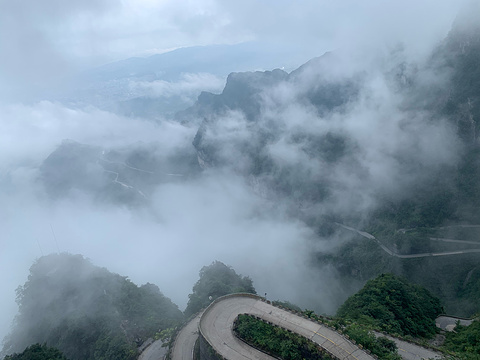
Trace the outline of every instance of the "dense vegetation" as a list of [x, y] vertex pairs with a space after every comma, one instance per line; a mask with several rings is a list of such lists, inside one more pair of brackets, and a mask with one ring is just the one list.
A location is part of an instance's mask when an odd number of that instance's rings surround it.
[[79, 255], [53, 254], [39, 259], [31, 266], [28, 281], [17, 289], [17, 301], [19, 310], [12, 333], [6, 339], [3, 352], [7, 354], [20, 351], [34, 343], [44, 343], [59, 349], [70, 359], [129, 360], [137, 358], [137, 346], [159, 331], [173, 326], [183, 319], [183, 315], [173, 303], [161, 293], [155, 285], [147, 284], [139, 287], [125, 277], [111, 273], [105, 269], [95, 266]]
[[[267, 197], [288, 199], [289, 204], [298, 204], [301, 210], [289, 209], [304, 222], [308, 216], [314, 219], [310, 224], [322, 239], [327, 227], [320, 219], [321, 215], [370, 232], [382, 232], [382, 238], [399, 246], [399, 251], [404, 254], [427, 252], [439, 248], [429, 242], [428, 236], [406, 236], [402, 239], [397, 230], [404, 228], [424, 229], [454, 224], [480, 224], [480, 218], [480, 94], [480, 27], [477, 20], [468, 24], [459, 16], [450, 33], [423, 63], [408, 63], [401, 53], [384, 60], [393, 67], [384, 70], [385, 83], [393, 94], [400, 99], [402, 122], [417, 129], [418, 144], [430, 144], [430, 129], [445, 126], [449, 141], [438, 144], [434, 152], [450, 149], [454, 157], [449, 161], [434, 164], [423, 160], [414, 149], [402, 148], [392, 154], [392, 166], [398, 167], [400, 176], [392, 183], [408, 185], [385, 191], [383, 184], [376, 189], [366, 184], [347, 201], [348, 190], [342, 198], [350, 206], [329, 207], [342, 192], [341, 181], [334, 175], [342, 165], [348, 164], [348, 180], [368, 177], [370, 166], [362, 167], [359, 158], [361, 147], [345, 127], [340, 131], [327, 125], [324, 132], [311, 131], [304, 125], [289, 127], [282, 123], [284, 105], [287, 110], [290, 102], [278, 103], [278, 116], [264, 116], [258, 111], [264, 98], [257, 96], [262, 88], [267, 95], [272, 85], [289, 86], [296, 92], [306, 76], [314, 85], [300, 90], [298, 97], [319, 115], [311, 120], [320, 123], [322, 118], [341, 116], [344, 107], [348, 108], [365, 92], [363, 75], [348, 75], [328, 82], [322, 75], [330, 69], [332, 54], [313, 59], [287, 76], [278, 72], [236, 74], [229, 77], [222, 95], [204, 94], [190, 111], [192, 118], [205, 119], [193, 142], [199, 156], [208, 166], [219, 167], [238, 164], [238, 173], [244, 174]], [[352, 291], [351, 280], [358, 286], [373, 277], [385, 272], [393, 272], [426, 286], [444, 301], [448, 312], [467, 317], [479, 311], [480, 277], [476, 270], [463, 287], [463, 282], [478, 260], [466, 255], [457, 256], [452, 260], [443, 258], [410, 260], [399, 259], [372, 252], [372, 247], [349, 244], [332, 252], [318, 254], [318, 268], [325, 266], [325, 257], [334, 257], [328, 262], [340, 272], [347, 291]], [[218, 135], [223, 120], [230, 116], [226, 109], [240, 111], [248, 120], [249, 136], [228, 138], [228, 143], [238, 157], [234, 163], [225, 153], [226, 139]], [[272, 154], [272, 148], [284, 142], [296, 150], [295, 154], [313, 166], [304, 166], [302, 161], [278, 161]], [[365, 189], [372, 191], [372, 208], [357, 207]], [[385, 135], [380, 131], [371, 136], [381, 141]], [[452, 263], [460, 269], [450, 275]], [[402, 139], [402, 130], [391, 139]], [[324, 238], [334, 239], [338, 234], [334, 233]], [[478, 13], [477, 5], [471, 13]], [[359, 264], [352, 268], [349, 263]]]
[[385, 337], [377, 337], [371, 332], [367, 330], [364, 326], [356, 324], [350, 324], [343, 329], [344, 333], [347, 334], [353, 341], [354, 339], [357, 344], [361, 344], [365, 349], [369, 349], [372, 353], [372, 354], [377, 355], [380, 359], [389, 360], [400, 360], [401, 356], [397, 352], [397, 347], [395, 342]]
[[465, 326], [457, 325], [454, 332], [448, 332], [446, 335], [446, 340], [444, 344], [445, 349], [455, 352], [457, 357], [464, 359], [480, 359], [480, 321], [476, 320], [470, 326]]
[[243, 277], [239, 275], [230, 267], [219, 261], [215, 261], [211, 265], [203, 267], [200, 271], [200, 278], [193, 287], [193, 291], [189, 296], [189, 300], [184, 314], [188, 317], [209, 305], [212, 300], [224, 295], [241, 292], [256, 294], [255, 288], [253, 287], [252, 280], [248, 277]]
[[[405, 277], [409, 282], [423, 286], [441, 300], [447, 314], [465, 317], [470, 317], [480, 310], [480, 271], [478, 264], [480, 257], [479, 253], [464, 254], [460, 255], [405, 259], [393, 257], [380, 248], [375, 241], [355, 235], [350, 242], [346, 242], [333, 253], [324, 253], [315, 255], [319, 264], [328, 263], [335, 267], [343, 283], [351, 285], [351, 292], [356, 291], [362, 287], [365, 282], [383, 273], [392, 273], [396, 275]], [[461, 239], [476, 242], [480, 237], [480, 228], [445, 227], [441, 228], [420, 228], [403, 233], [395, 231], [395, 227], [384, 222], [380, 225], [372, 227], [366, 230], [376, 236], [378, 240], [392, 250], [396, 249], [399, 254], [423, 253], [462, 250], [472, 248], [480, 248], [480, 242], [476, 245], [466, 245], [455, 243], [443, 243], [439, 241], [431, 241], [430, 237], [436, 238]], [[338, 236], [351, 237], [352, 232], [345, 230], [339, 230]]]
[[35, 344], [28, 347], [21, 353], [17, 354], [13, 354], [5, 357], [4, 360], [68, 360], [58, 349], [51, 347], [45, 345]]
[[391, 274], [383, 274], [367, 282], [363, 289], [349, 298], [337, 311], [337, 316], [386, 331], [393, 334], [408, 335], [416, 337], [430, 337], [436, 333], [435, 318], [443, 311], [439, 299], [435, 297], [427, 290], [417, 285], [410, 284], [403, 278], [397, 277]]
[[333, 359], [312, 342], [301, 336], [287, 331], [279, 327], [268, 324], [250, 315], [242, 314], [236, 318], [233, 330], [237, 335], [246, 342], [276, 357], [286, 360], [296, 360], [309, 359], [313, 360], [326, 359]]

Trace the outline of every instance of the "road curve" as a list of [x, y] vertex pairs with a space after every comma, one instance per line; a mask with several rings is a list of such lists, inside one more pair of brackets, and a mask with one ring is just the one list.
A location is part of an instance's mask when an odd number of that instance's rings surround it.
[[385, 337], [395, 342], [397, 346], [397, 350], [402, 359], [409, 360], [434, 359], [442, 359], [443, 355], [440, 353], [431, 349], [425, 348], [421, 346], [381, 333], [373, 331], [374, 335], [377, 337]]
[[310, 339], [340, 359], [353, 360], [373, 360], [374, 358], [348, 340], [340, 334], [320, 324], [268, 304], [259, 297], [251, 294], [236, 294], [219, 298], [206, 309], [200, 320], [199, 329], [201, 334], [216, 351], [225, 358], [231, 360], [245, 360], [249, 359], [262, 360], [269, 360], [273, 358], [249, 346], [237, 338], [232, 331], [234, 321], [237, 316], [245, 313], [257, 316], [271, 323], [289, 330]]
[[174, 344], [172, 351], [172, 360], [192, 360], [195, 343], [198, 337], [198, 328], [201, 317], [203, 313], [203, 311], [195, 316], [192, 320], [183, 327], [177, 335]]
[[162, 360], [167, 352], [167, 348], [163, 347], [163, 343], [161, 340], [157, 340], [151, 344], [142, 352], [138, 358], [138, 360]]
[[[470, 249], [464, 250], [452, 251], [433, 253], [421, 253], [411, 254], [405, 255], [399, 254], [391, 250], [380, 242], [376, 237], [371, 234], [359, 230], [336, 222], [335, 224], [343, 228], [357, 233], [363, 237], [373, 240], [379, 245], [379, 247], [391, 256], [404, 259], [417, 258], [431, 257], [446, 256], [466, 254], [475, 253], [480, 253], [480, 249]], [[430, 238], [431, 240], [449, 242], [460, 242], [465, 243], [466, 241], [448, 239], [434, 238]], [[398, 230], [404, 232], [412, 229], [402, 229]], [[469, 227], [474, 227], [473, 225]]]
[[444, 315], [442, 315], [436, 318], [436, 326], [441, 329], [449, 331], [453, 331], [454, 327], [456, 326], [457, 322], [461, 325], [463, 326], [467, 326], [471, 325], [474, 320], [473, 319], [469, 319], [450, 316]]
[[[285, 328], [312, 340], [339, 358], [353, 360], [370, 360], [374, 358], [360, 349], [337, 332], [317, 323], [268, 304], [259, 297], [251, 294], [231, 294], [215, 300], [204, 312], [198, 314], [188, 323], [182, 329], [177, 336], [172, 351], [171, 360], [192, 360], [195, 344], [200, 331], [203, 336], [217, 352], [225, 358], [231, 360], [273, 360], [275, 359], [249, 346], [235, 337], [232, 330], [234, 321], [237, 316], [245, 313], [257, 316], [278, 326]], [[406, 360], [415, 360], [431, 358], [436, 359], [441, 358], [441, 354], [414, 344], [408, 343], [399, 339], [375, 332], [375, 336], [384, 336], [396, 342], [401, 357]]]

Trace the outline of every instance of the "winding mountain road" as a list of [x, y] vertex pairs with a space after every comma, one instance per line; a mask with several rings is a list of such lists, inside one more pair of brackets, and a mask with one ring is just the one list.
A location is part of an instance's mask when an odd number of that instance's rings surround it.
[[177, 335], [172, 352], [172, 360], [192, 360], [195, 343], [198, 337], [198, 329], [201, 317], [203, 315], [203, 311], [195, 316], [192, 320], [183, 327]]
[[197, 326], [202, 335], [217, 352], [227, 359], [232, 360], [245, 360], [249, 359], [260, 360], [270, 360], [275, 359], [249, 346], [237, 338], [233, 333], [233, 323], [237, 316], [245, 313], [257, 316], [276, 325], [287, 329], [313, 340], [328, 351], [341, 359], [358, 360], [373, 360], [374, 358], [362, 350], [338, 333], [322, 325], [268, 304], [256, 295], [246, 294], [234, 294], [217, 299], [204, 312], [195, 318], [182, 329], [176, 339], [172, 353], [172, 360], [192, 360], [194, 344], [198, 335], [196, 331]]
[[238, 294], [232, 296], [228, 296], [218, 299], [207, 308], [201, 318], [199, 326], [200, 332], [210, 345], [221, 355], [227, 359], [236, 360], [261, 359], [271, 359], [273, 358], [249, 346], [237, 338], [232, 331], [234, 321], [237, 316], [244, 313], [257, 316], [264, 320], [310, 339], [335, 356], [341, 359], [358, 360], [373, 360], [374, 358], [348, 340], [340, 334], [318, 323], [291, 313], [291, 312], [275, 307], [263, 301], [260, 297], [248, 294]]
[[163, 342], [160, 340], [158, 340], [154, 342], [147, 347], [145, 349], [140, 355], [138, 359], [139, 360], [162, 360], [166, 354], [167, 352], [167, 348], [163, 346]]
[[[337, 332], [321, 324], [268, 304], [260, 297], [250, 294], [234, 294], [222, 297], [214, 301], [204, 312], [199, 314], [182, 329], [177, 336], [172, 352], [172, 360], [192, 360], [196, 340], [200, 333], [218, 354], [229, 360], [273, 360], [274, 358], [249, 346], [235, 336], [232, 329], [234, 321], [239, 314], [251, 314], [271, 323], [289, 330], [305, 337], [315, 342], [333, 355], [340, 359], [355, 360], [373, 360], [373, 357]], [[404, 359], [413, 360], [431, 358], [440, 358], [439, 354], [428, 349], [393, 338], [399, 348], [399, 353]], [[376, 336], [384, 336], [380, 334]]]
[[441, 329], [449, 331], [453, 331], [457, 323], [457, 321], [460, 325], [464, 326], [468, 326], [471, 325], [474, 320], [473, 319], [469, 319], [450, 316], [444, 315], [437, 317], [436, 322], [436, 326]]
[[[200, 333], [216, 352], [226, 359], [233, 360], [273, 360], [274, 358], [251, 347], [236, 337], [233, 332], [233, 324], [237, 316], [241, 314], [250, 314], [303, 336], [315, 342], [331, 354], [340, 359], [353, 360], [370, 360], [374, 358], [337, 332], [325, 326], [282, 309], [272, 306], [256, 295], [246, 294], [235, 294], [225, 296], [216, 300], [203, 312], [199, 314], [182, 329], [177, 336], [172, 352], [172, 360], [192, 360], [196, 341]], [[473, 249], [432, 253], [425, 253], [402, 255], [391, 250], [383, 244], [373, 235], [336, 222], [339, 227], [355, 232], [364, 237], [374, 241], [389, 255], [400, 258], [414, 258], [443, 256], [473, 253], [480, 253], [480, 249]], [[436, 359], [441, 359], [441, 354], [432, 350], [388, 336], [386, 337], [394, 341], [397, 345], [399, 354], [405, 360]], [[461, 240], [437, 238], [430, 238], [430, 240], [447, 242], [462, 243], [471, 245], [477, 243]], [[404, 232], [411, 229], [400, 229]], [[379, 333], [375, 336], [385, 336]]]
[[[371, 234], [339, 223], [334, 223], [337, 225], [347, 230], [352, 231], [357, 233], [363, 237], [373, 240], [378, 244], [380, 248], [390, 255], [394, 257], [405, 259], [414, 258], [434, 257], [443, 256], [447, 256], [464, 254], [475, 253], [480, 253], [480, 248], [476, 249], [471, 249], [451, 251], [444, 252], [407, 254], [405, 255], [396, 253], [380, 242], [381, 241]], [[438, 238], [430, 238], [430, 240], [448, 242], [467, 243], [471, 244], [473, 242], [462, 241], [464, 240], [458, 240]], [[398, 231], [404, 232], [412, 229], [402, 229]], [[469, 227], [478, 227], [473, 225], [472, 225]], [[464, 227], [468, 227], [465, 224]]]

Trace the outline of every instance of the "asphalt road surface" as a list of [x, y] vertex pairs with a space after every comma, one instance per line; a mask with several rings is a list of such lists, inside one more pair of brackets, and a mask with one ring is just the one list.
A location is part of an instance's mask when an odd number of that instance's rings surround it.
[[408, 360], [434, 359], [442, 359], [442, 354], [434, 351], [396, 338], [376, 332], [374, 332], [375, 336], [378, 337], [382, 336], [387, 338], [395, 342], [397, 346], [398, 353], [403, 359]]
[[172, 360], [192, 360], [195, 343], [198, 337], [198, 328], [201, 316], [202, 316], [203, 312], [198, 314], [185, 326], [181, 330], [177, 335], [172, 352]]
[[[268, 304], [259, 297], [248, 294], [236, 294], [217, 299], [204, 312], [199, 314], [182, 329], [177, 336], [172, 353], [172, 360], [192, 360], [193, 356], [194, 346], [200, 331], [217, 352], [227, 359], [232, 360], [273, 360], [275, 359], [249, 346], [235, 337], [232, 330], [234, 321], [239, 314], [249, 314], [257, 316], [264, 320], [292, 331], [314, 341], [340, 359], [355, 360], [370, 360], [374, 358], [362, 350], [338, 333], [322, 325]], [[414, 344], [409, 343], [386, 335], [397, 344], [399, 355], [405, 360], [440, 359], [441, 354]], [[156, 360], [156, 357], [141, 359], [143, 360]], [[377, 332], [375, 336], [386, 336]]]
[[[419, 258], [430, 257], [447, 256], [464, 254], [473, 253], [480, 253], [480, 249], [472, 249], [453, 251], [433, 253], [421, 253], [404, 255], [394, 252], [384, 245], [373, 235], [345, 225], [338, 223], [334, 223], [345, 229], [355, 232], [364, 237], [374, 241], [387, 253], [392, 256], [399, 258]], [[431, 240], [450, 242], [455, 241], [451, 239], [431, 238]], [[465, 243], [465, 241], [455, 240], [457, 242], [461, 242]], [[402, 229], [398, 231], [405, 231], [408, 229]], [[473, 225], [469, 227], [478, 227]]]
[[249, 359], [262, 360], [273, 358], [254, 349], [235, 337], [232, 330], [234, 321], [237, 316], [245, 313], [257, 316], [276, 325], [292, 331], [314, 341], [333, 354], [341, 359], [354, 360], [373, 360], [374, 358], [362, 350], [338, 333], [322, 325], [273, 306], [266, 303], [258, 297], [237, 295], [220, 298], [207, 309], [201, 319], [199, 328], [201, 332], [214, 349], [224, 357], [231, 360], [245, 360]]
[[161, 340], [157, 340], [147, 347], [141, 354], [138, 359], [139, 360], [162, 360], [164, 357], [167, 351], [167, 347], [162, 347], [162, 343], [163, 344]]
[[457, 321], [459, 321], [460, 325], [467, 326], [468, 326], [474, 321], [471, 319], [464, 319], [448, 316], [439, 316], [436, 320], [436, 326], [444, 330], [452, 331], [453, 329], [456, 325]]

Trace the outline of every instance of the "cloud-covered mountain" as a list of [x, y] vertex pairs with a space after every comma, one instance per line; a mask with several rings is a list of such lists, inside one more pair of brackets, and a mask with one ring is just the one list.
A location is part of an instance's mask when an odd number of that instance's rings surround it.
[[284, 47], [256, 42], [247, 42], [233, 45], [217, 45], [186, 47], [147, 57], [137, 57], [106, 64], [97, 68], [86, 71], [71, 81], [68, 90], [62, 89], [61, 93], [52, 96], [52, 98], [70, 104], [88, 104], [120, 114], [132, 117], [140, 117], [161, 120], [193, 104], [200, 91], [220, 91], [225, 83], [225, 78], [229, 73], [254, 69], [261, 70], [279, 67], [293, 68], [303, 61], [302, 55], [294, 56]]
[[[137, 283], [155, 282], [181, 306], [186, 306], [186, 295], [199, 267], [218, 258], [255, 279], [255, 289], [274, 298], [284, 299], [331, 314], [342, 301], [378, 273], [390, 271], [425, 285], [447, 303], [447, 310], [465, 315], [477, 311], [478, 285], [478, 253], [409, 259], [392, 256], [444, 252], [475, 247], [479, 235], [473, 226], [479, 223], [478, 79], [479, 50], [477, 26], [459, 18], [448, 36], [427, 56], [414, 56], [408, 44], [374, 48], [340, 49], [313, 59], [292, 72], [283, 70], [236, 72], [219, 81], [216, 74], [178, 75], [177, 80], [163, 79], [145, 64], [145, 73], [133, 71], [128, 62], [105, 72], [92, 87], [106, 85], [104, 95], [92, 88], [92, 98], [98, 96], [100, 110], [80, 96], [76, 105], [52, 102], [23, 105], [0, 106], [3, 131], [0, 135], [0, 178], [2, 209], [0, 221], [6, 237], [0, 271], [16, 275], [4, 279], [7, 295], [21, 281], [23, 265], [44, 252], [63, 251], [83, 254], [117, 272], [128, 272]], [[157, 99], [185, 93], [189, 104], [168, 121], [158, 116]], [[133, 101], [134, 114], [115, 110], [110, 102]], [[368, 232], [379, 241], [342, 228], [338, 224]], [[168, 271], [150, 271], [160, 261]], [[444, 242], [438, 238], [466, 241], [475, 243]], [[122, 95], [109, 90], [109, 85], [126, 92]]]
[[137, 205], [146, 204], [157, 186], [163, 183], [177, 182], [197, 175], [200, 169], [197, 162], [197, 158], [193, 149], [183, 148], [171, 153], [163, 153], [156, 144], [135, 144], [122, 148], [102, 148], [98, 146], [81, 144], [71, 140], [64, 140], [61, 145], [44, 160], [40, 168], [40, 178], [48, 194], [55, 198], [70, 196], [80, 191], [91, 195], [97, 201], [106, 201], [120, 204]]

